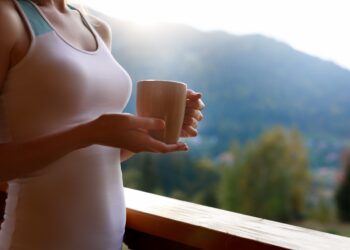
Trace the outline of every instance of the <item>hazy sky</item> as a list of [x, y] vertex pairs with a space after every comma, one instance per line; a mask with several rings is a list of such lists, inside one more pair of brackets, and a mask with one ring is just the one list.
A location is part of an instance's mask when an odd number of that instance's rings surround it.
[[175, 0], [79, 0], [84, 4], [117, 18], [130, 20], [148, 25], [155, 22], [171, 22], [188, 24], [202, 30], [223, 30], [237, 34], [257, 33], [272, 37], [286, 42], [295, 48], [308, 53], [337, 63], [350, 69], [350, 0]]

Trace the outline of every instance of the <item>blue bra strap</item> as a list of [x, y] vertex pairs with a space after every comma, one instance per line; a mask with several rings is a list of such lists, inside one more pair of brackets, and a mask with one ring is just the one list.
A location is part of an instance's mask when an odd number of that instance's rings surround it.
[[42, 35], [49, 32], [54, 31], [51, 27], [41, 15], [34, 5], [29, 1], [31, 0], [17, 0], [17, 1], [22, 9], [23, 12], [26, 16], [28, 20], [35, 35], [36, 36]]

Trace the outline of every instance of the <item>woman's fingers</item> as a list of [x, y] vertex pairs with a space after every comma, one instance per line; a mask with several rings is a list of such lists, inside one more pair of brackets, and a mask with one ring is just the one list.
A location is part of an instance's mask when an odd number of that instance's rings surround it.
[[197, 129], [198, 127], [198, 122], [194, 119], [195, 122], [190, 124], [183, 124], [182, 129], [185, 129], [187, 127], [191, 127]]
[[188, 108], [186, 108], [185, 113], [185, 117], [188, 116], [193, 117], [198, 121], [202, 120], [203, 119], [203, 115], [202, 112], [196, 109]]
[[201, 99], [191, 100], [193, 99], [187, 99], [186, 102], [186, 107], [189, 108], [195, 109], [202, 110], [205, 108], [205, 105]]
[[191, 126], [187, 126], [183, 128], [183, 129], [185, 133], [186, 135], [187, 133], [187, 137], [194, 137], [198, 135], [198, 131], [194, 128]]
[[187, 137], [191, 137], [189, 135], [183, 127], [181, 130], [180, 137], [186, 138]]
[[196, 92], [191, 89], [187, 89], [186, 97], [187, 99], [196, 100], [202, 97], [202, 94], [198, 92]]
[[184, 117], [183, 127], [186, 126], [197, 126], [198, 121], [193, 117], [188, 115]]
[[179, 142], [176, 144], [166, 144], [162, 142], [151, 137], [149, 140], [150, 140], [150, 148], [151, 148], [153, 152], [166, 153], [172, 152], [175, 151], [186, 151], [188, 150], [188, 146], [184, 143], [183, 142]]
[[203, 119], [203, 115], [201, 111], [205, 108], [205, 105], [201, 99], [202, 94], [194, 91], [190, 89], [188, 89], [187, 93], [186, 108], [184, 120], [181, 132], [181, 136], [184, 137], [194, 137], [198, 135], [198, 132], [196, 128], [198, 127], [198, 121], [200, 121]]
[[144, 117], [136, 116], [132, 116], [134, 117], [130, 117], [129, 126], [130, 129], [138, 129], [155, 130], [164, 129], [165, 127], [165, 121], [161, 119], [156, 118]]

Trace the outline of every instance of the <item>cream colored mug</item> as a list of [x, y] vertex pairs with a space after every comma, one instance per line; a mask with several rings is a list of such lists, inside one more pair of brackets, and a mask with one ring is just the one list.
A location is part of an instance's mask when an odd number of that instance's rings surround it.
[[137, 82], [136, 111], [138, 116], [147, 117], [160, 118], [164, 120], [166, 124], [165, 130], [151, 130], [150, 135], [154, 138], [169, 144], [174, 144], [178, 141], [181, 131], [185, 113], [187, 85], [181, 82], [165, 80], [142, 80]]

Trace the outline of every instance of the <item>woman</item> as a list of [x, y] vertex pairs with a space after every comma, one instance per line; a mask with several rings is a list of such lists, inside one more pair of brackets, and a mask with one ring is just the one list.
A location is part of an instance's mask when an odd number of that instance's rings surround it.
[[[164, 129], [164, 120], [138, 117], [129, 114], [122, 113], [129, 99], [131, 91], [131, 80], [127, 72], [111, 57], [111, 32], [107, 24], [95, 17], [85, 17], [76, 9], [68, 5], [65, 0], [5, 0], [0, 2], [0, 156], [0, 181], [9, 181], [8, 198], [6, 202], [5, 219], [0, 230], [0, 250], [112, 250], [121, 248], [125, 224], [125, 209], [122, 178], [120, 163], [138, 152], [157, 152], [164, 153], [189, 150], [185, 143], [167, 145], [150, 137], [147, 130]], [[203, 119], [200, 110], [204, 107], [200, 93], [189, 90], [182, 136], [196, 136], [197, 121]]]

